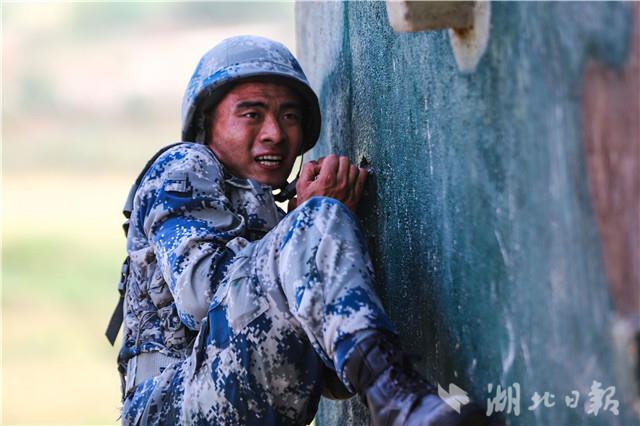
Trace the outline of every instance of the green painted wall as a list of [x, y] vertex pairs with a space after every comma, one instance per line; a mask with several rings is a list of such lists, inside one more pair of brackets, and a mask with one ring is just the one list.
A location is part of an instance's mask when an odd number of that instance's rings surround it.
[[[581, 138], [581, 78], [586, 61], [591, 57], [618, 68], [626, 61], [631, 20], [630, 6], [618, 3], [493, 3], [489, 45], [475, 73], [465, 75], [458, 71], [446, 31], [395, 34], [389, 25], [384, 2], [304, 3], [297, 4], [297, 51], [304, 68], [320, 96], [324, 117], [321, 141], [311, 156], [318, 157], [333, 151], [359, 161], [365, 157], [373, 170], [360, 215], [369, 240], [377, 272], [377, 288], [408, 350], [424, 357], [417, 365], [427, 378], [446, 387], [453, 381], [484, 404], [496, 385], [520, 385], [520, 415], [506, 415], [512, 425], [630, 425], [639, 421], [632, 411], [632, 400], [637, 396], [630, 380], [631, 370], [617, 360], [611, 337], [611, 306], [587, 184]], [[368, 425], [366, 409], [355, 399], [345, 402], [322, 401], [318, 425]], [[601, 411], [597, 416], [584, 414], [592, 381], [616, 387], [614, 398], [620, 402], [620, 416]], [[555, 407], [530, 410], [533, 393], [554, 393]], [[564, 398], [574, 390], [580, 391], [579, 407], [567, 409]]]

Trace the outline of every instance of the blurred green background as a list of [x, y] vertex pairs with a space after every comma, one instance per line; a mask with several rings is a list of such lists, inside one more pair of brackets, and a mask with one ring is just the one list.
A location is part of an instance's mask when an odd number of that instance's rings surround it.
[[258, 34], [279, 40], [295, 51], [293, 3], [2, 3], [2, 414], [2, 424], [117, 424], [121, 397], [115, 361], [119, 340], [112, 349], [103, 333], [117, 298], [116, 284], [125, 250], [120, 211], [131, 183], [145, 162], [158, 148], [179, 139], [181, 98], [184, 88], [201, 54], [225, 37], [237, 34]]

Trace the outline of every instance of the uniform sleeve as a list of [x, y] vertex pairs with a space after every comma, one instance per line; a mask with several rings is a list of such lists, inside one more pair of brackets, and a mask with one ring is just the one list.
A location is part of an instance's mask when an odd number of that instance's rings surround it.
[[158, 264], [174, 298], [181, 321], [192, 330], [199, 330], [202, 319], [206, 316], [210, 300], [227, 266], [239, 250], [248, 243], [243, 237], [246, 227], [244, 218], [231, 210], [230, 205], [222, 190], [223, 178], [220, 166], [216, 159], [202, 145], [199, 149], [181, 148], [169, 151], [158, 159], [146, 176], [147, 182], [141, 186], [140, 192], [144, 231], [155, 254]]

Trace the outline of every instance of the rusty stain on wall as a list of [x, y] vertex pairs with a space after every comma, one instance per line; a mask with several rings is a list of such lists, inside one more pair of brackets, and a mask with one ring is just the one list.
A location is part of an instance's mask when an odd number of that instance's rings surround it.
[[614, 305], [617, 312], [622, 315], [640, 315], [640, 4], [636, 3], [633, 11], [634, 21], [630, 54], [624, 68], [616, 70], [594, 61], [586, 67], [583, 85], [583, 138], [587, 159], [589, 185], [600, 234], [605, 265]]

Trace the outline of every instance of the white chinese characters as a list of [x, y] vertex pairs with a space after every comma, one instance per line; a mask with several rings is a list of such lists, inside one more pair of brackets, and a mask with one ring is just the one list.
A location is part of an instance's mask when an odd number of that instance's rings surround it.
[[[502, 413], [520, 415], [521, 386], [516, 382], [504, 389], [499, 383], [494, 389], [493, 383], [489, 383], [487, 387], [489, 395], [487, 399], [487, 404], [486, 415], [490, 416], [495, 413]], [[619, 401], [614, 398], [615, 394], [615, 388], [613, 385], [603, 389], [602, 383], [594, 380], [591, 386], [588, 395], [589, 400], [585, 402], [584, 408], [586, 414], [596, 416], [602, 412], [607, 411], [617, 416], [619, 415]], [[532, 403], [527, 408], [528, 411], [534, 411], [538, 409], [552, 408], [556, 406], [556, 395], [550, 392], [546, 391], [541, 394], [536, 391], [531, 398]], [[581, 393], [577, 390], [573, 390], [568, 394], [564, 396], [564, 402], [566, 407], [574, 409], [578, 407]]]

